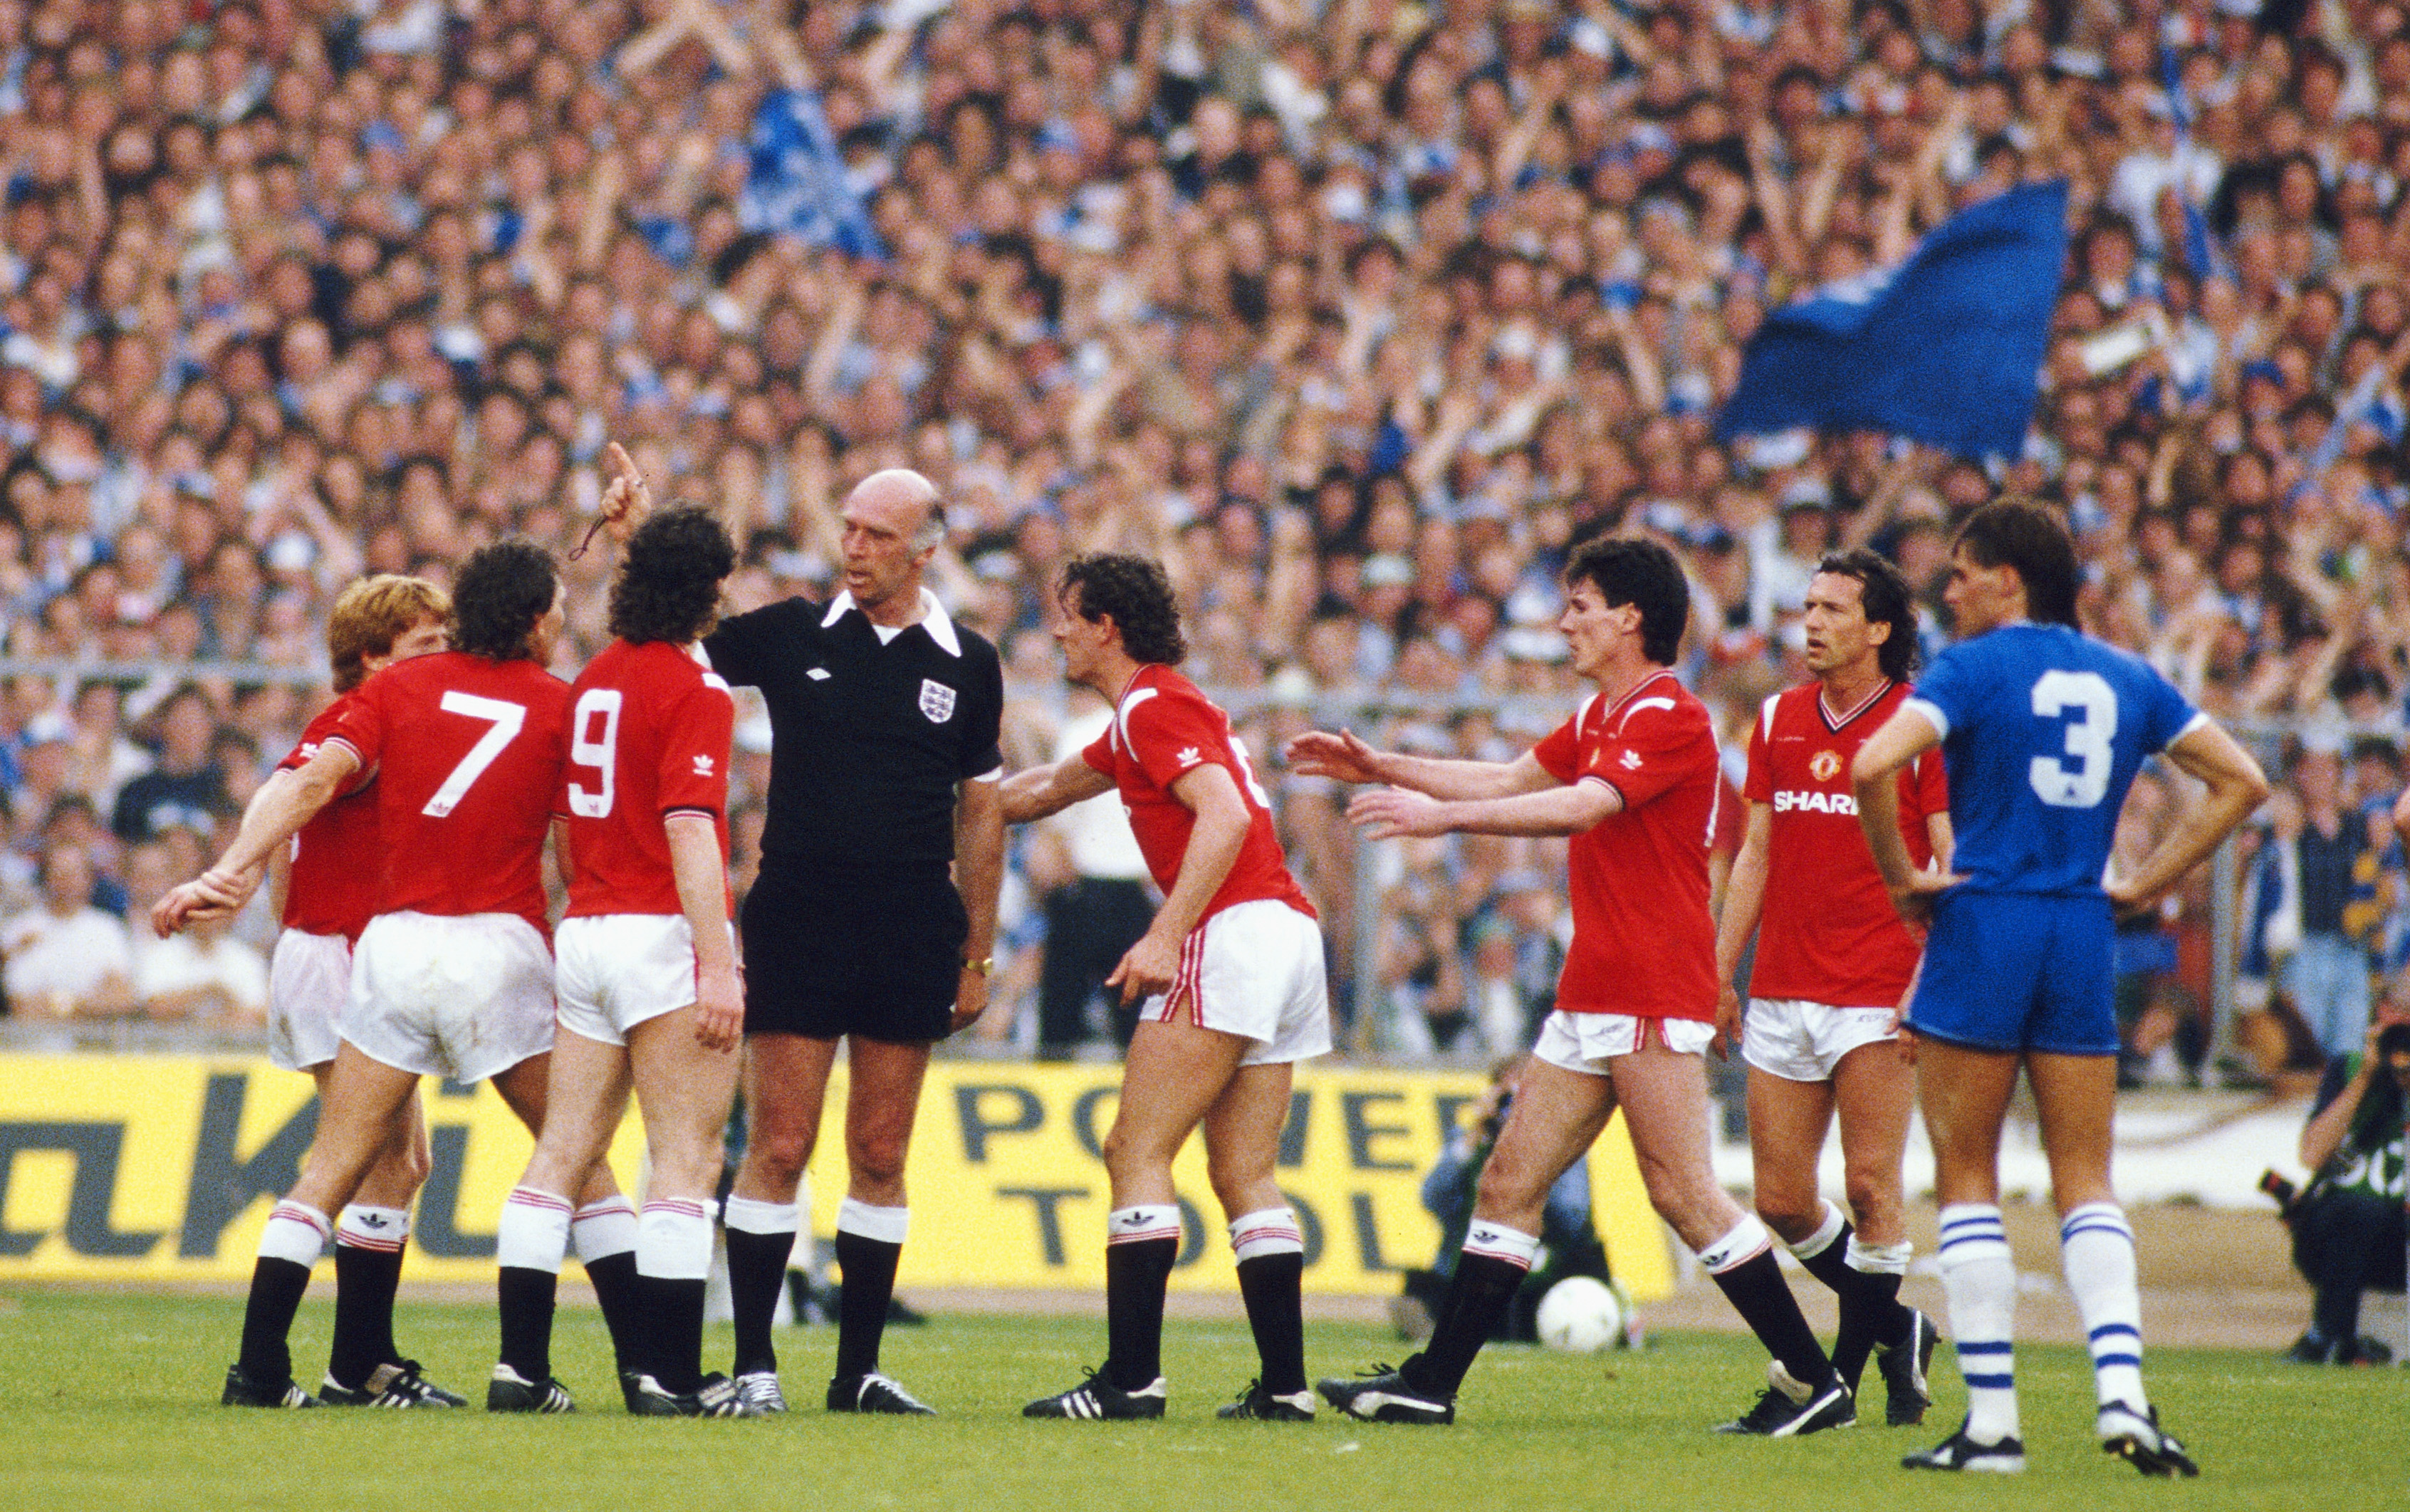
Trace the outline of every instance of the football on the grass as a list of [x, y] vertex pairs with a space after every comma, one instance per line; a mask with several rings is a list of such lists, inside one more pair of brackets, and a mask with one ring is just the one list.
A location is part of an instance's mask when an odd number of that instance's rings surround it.
[[1612, 1289], [1604, 1283], [1590, 1276], [1573, 1276], [1556, 1283], [1543, 1298], [1536, 1314], [1536, 1327], [1541, 1341], [1549, 1347], [1575, 1353], [1593, 1353], [1612, 1347], [1620, 1336], [1623, 1321], [1621, 1305]]

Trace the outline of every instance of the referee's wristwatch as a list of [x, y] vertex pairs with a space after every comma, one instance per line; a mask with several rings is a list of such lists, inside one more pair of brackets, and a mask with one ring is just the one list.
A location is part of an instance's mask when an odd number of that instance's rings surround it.
[[984, 978], [993, 976], [995, 964], [993, 955], [980, 958], [965, 958], [962, 963], [965, 969], [974, 971]]

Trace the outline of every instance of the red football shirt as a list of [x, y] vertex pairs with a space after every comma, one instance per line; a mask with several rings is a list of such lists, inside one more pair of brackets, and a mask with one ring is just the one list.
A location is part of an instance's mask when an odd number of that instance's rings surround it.
[[348, 745], [376, 778], [382, 855], [375, 912], [411, 911], [455, 916], [488, 912], [516, 912], [543, 931], [546, 926], [541, 864], [543, 845], [560, 790], [568, 743], [569, 685], [524, 659], [500, 662], [452, 650], [389, 665], [360, 686], [327, 737]]
[[1712, 1021], [1717, 998], [1707, 861], [1723, 784], [1707, 709], [1666, 670], [1647, 676], [1611, 706], [1596, 694], [1532, 750], [1543, 768], [1561, 782], [1601, 781], [1620, 794], [1625, 808], [1569, 841], [1569, 865], [1574, 936], [1560, 982], [1557, 1008], [1566, 1010]]
[[700, 652], [663, 642], [634, 644], [617, 639], [589, 663], [573, 685], [568, 763], [560, 809], [568, 815], [571, 862], [566, 916], [682, 913], [664, 821], [675, 814], [700, 815], [714, 821], [724, 872], [728, 851], [725, 808], [733, 714], [732, 694]]
[[1314, 918], [1315, 912], [1286, 868], [1266, 794], [1225, 713], [1179, 673], [1166, 664], [1142, 664], [1121, 697], [1112, 723], [1082, 754], [1087, 765], [1114, 778], [1139, 846], [1158, 886], [1168, 894], [1175, 883], [1196, 818], [1170, 792], [1175, 782], [1203, 763], [1228, 769], [1250, 813], [1250, 827], [1238, 857], [1198, 922], [1238, 903], [1275, 898]]
[[[1749, 990], [1753, 996], [1807, 1000], [1833, 1006], [1891, 1007], [1902, 1000], [1921, 955], [1922, 940], [1899, 919], [1860, 827], [1849, 770], [1859, 748], [1911, 693], [1909, 685], [1886, 681], [1848, 712], [1837, 716], [1824, 706], [1820, 684], [1811, 682], [1768, 698], [1751, 730], [1745, 796], [1770, 807], [1766, 888]], [[1921, 868], [1933, 859], [1927, 818], [1949, 807], [1942, 753], [1935, 748], [1898, 773], [1901, 829], [1910, 855]]]
[[[295, 838], [282, 924], [286, 928], [315, 935], [341, 935], [355, 942], [375, 909], [379, 832], [375, 794], [369, 790], [370, 774], [364, 766], [345, 788], [300, 830]], [[294, 749], [279, 764], [279, 770], [297, 770], [312, 758], [356, 694], [341, 693], [312, 720]]]

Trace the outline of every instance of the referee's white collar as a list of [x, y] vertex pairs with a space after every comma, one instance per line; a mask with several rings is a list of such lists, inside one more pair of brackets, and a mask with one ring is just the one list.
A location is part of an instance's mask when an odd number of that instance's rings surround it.
[[[926, 586], [921, 588], [921, 605], [924, 618], [919, 622], [940, 648], [959, 659], [962, 655], [961, 645], [953, 624], [939, 600]], [[841, 590], [829, 605], [820, 623], [822, 628], [833, 627], [847, 612], [858, 608], [849, 590]]]

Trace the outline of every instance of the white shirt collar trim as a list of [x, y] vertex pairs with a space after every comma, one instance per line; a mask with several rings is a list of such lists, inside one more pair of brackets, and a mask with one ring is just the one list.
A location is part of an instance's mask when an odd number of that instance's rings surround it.
[[[921, 590], [921, 605], [924, 617], [920, 622], [939, 647], [957, 659], [962, 656], [961, 643], [950, 617], [935, 594], [924, 586]], [[849, 590], [841, 590], [829, 605], [820, 623], [822, 628], [832, 628], [848, 612], [858, 608]]]

